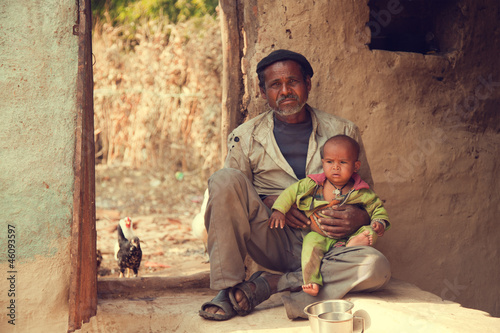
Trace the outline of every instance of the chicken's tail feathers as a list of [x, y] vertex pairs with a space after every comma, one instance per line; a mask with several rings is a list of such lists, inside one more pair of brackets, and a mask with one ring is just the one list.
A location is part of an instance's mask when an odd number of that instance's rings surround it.
[[127, 240], [120, 225], [118, 225], [117, 228], [118, 240], [121, 245], [122, 242], [126, 242]]

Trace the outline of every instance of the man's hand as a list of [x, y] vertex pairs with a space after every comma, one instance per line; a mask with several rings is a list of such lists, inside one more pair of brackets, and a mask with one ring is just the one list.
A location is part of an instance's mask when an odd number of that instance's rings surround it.
[[[304, 228], [310, 224], [310, 220], [306, 217], [304, 213], [297, 209], [295, 203], [290, 209], [285, 216], [285, 221], [288, 226], [292, 228]], [[278, 197], [277, 195], [271, 196], [266, 197], [263, 201], [270, 209]]]
[[340, 239], [352, 234], [362, 226], [370, 224], [370, 218], [367, 212], [363, 209], [355, 205], [345, 205], [339, 206], [335, 205], [330, 208], [324, 209], [321, 213], [331, 218], [325, 218], [323, 217], [319, 219], [324, 231], [333, 238]]

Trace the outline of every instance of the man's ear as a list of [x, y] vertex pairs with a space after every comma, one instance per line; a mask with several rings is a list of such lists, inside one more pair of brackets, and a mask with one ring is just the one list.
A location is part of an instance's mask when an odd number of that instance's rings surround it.
[[360, 168], [361, 164], [361, 163], [359, 160], [355, 162], [354, 169], [355, 172], [358, 172]]
[[311, 78], [310, 76], [309, 76], [307, 76], [306, 81], [306, 86], [309, 93], [312, 87]]
[[261, 96], [262, 98], [267, 100], [267, 96], [265, 88], [259, 87]]

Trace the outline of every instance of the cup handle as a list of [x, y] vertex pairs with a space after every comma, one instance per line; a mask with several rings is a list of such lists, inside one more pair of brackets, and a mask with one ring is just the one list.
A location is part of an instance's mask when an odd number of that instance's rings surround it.
[[[363, 317], [355, 316], [353, 318], [353, 324], [355, 329], [354, 333], [363, 333], [365, 330], [365, 320]], [[359, 331], [360, 325], [361, 327], [361, 331]]]

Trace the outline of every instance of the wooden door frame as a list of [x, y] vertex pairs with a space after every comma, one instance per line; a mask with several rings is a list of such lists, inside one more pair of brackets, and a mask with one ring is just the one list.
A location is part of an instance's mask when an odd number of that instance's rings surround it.
[[241, 67], [243, 36], [241, 35], [242, 21], [241, 16], [244, 3], [239, 0], [219, 0], [221, 27], [222, 49], [223, 62], [222, 81], [221, 130], [221, 152], [222, 160], [224, 160], [227, 154], [227, 139], [232, 130], [242, 123], [244, 119], [245, 108], [242, 104], [244, 91], [243, 84], [243, 73]]
[[83, 322], [87, 322], [97, 313], [97, 278], [96, 255], [96, 225], [95, 202], [95, 163], [93, 93], [92, 46], [92, 16], [90, 0], [76, 0], [77, 20], [72, 33], [78, 36], [78, 61], [76, 105], [76, 116], [74, 170], [75, 177], [74, 183], [73, 217], [71, 229], [71, 272], [69, 290], [69, 309], [68, 332], [72, 332], [80, 328]]

